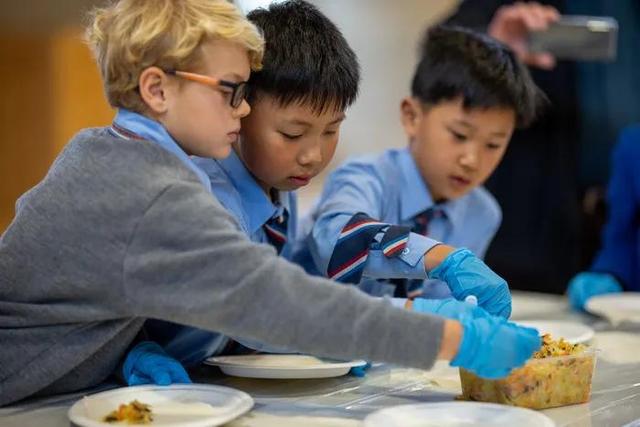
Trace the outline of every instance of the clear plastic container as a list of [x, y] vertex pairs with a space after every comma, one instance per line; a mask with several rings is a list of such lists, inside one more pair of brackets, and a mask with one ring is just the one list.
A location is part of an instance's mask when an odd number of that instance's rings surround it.
[[500, 403], [534, 409], [542, 409], [587, 402], [590, 398], [592, 379], [595, 367], [597, 351], [591, 347], [582, 352], [572, 355], [549, 357], [538, 359], [530, 359], [524, 366], [513, 371], [508, 377], [498, 380], [483, 379], [468, 371], [460, 368], [460, 375], [462, 387], [462, 399], [469, 400]]

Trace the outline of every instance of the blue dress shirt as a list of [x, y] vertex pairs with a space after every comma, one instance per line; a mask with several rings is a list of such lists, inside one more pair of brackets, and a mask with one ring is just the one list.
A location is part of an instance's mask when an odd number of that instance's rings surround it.
[[[360, 211], [384, 223], [411, 226], [416, 215], [435, 205], [428, 189], [408, 148], [387, 150], [382, 155], [361, 157], [346, 163], [333, 172], [327, 179], [323, 193], [309, 215], [304, 218], [301, 225], [304, 243], [294, 254], [294, 261], [302, 265], [311, 273], [326, 275], [327, 267], [340, 232], [352, 216]], [[374, 296], [393, 295], [394, 286], [384, 280], [390, 278], [427, 279], [424, 263], [424, 254], [439, 242], [458, 247], [467, 247], [479, 257], [483, 256], [501, 221], [501, 211], [495, 199], [483, 187], [477, 187], [463, 197], [438, 204], [445, 214], [430, 220], [427, 237], [411, 232], [406, 248], [397, 258], [387, 258], [380, 250], [372, 249], [366, 262], [360, 288]], [[442, 289], [444, 285], [431, 282], [432, 293], [427, 292], [422, 296], [434, 298], [447, 296]]]
[[281, 216], [284, 210], [288, 211], [287, 242], [279, 255], [290, 260], [293, 243], [296, 237], [297, 217], [297, 198], [295, 192], [279, 192], [279, 202], [274, 204], [245, 166], [236, 153], [232, 151], [229, 157], [222, 160], [199, 158], [194, 158], [195, 163], [209, 178], [213, 192], [222, 205], [234, 216], [243, 232], [248, 235], [251, 241], [268, 244], [269, 241], [263, 227], [272, 217]]

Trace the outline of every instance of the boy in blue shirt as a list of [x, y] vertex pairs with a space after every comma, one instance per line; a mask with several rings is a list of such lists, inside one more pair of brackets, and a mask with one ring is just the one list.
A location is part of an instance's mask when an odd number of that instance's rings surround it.
[[[295, 192], [326, 167], [333, 155], [346, 108], [356, 99], [359, 81], [359, 67], [356, 56], [336, 26], [312, 5], [303, 1], [288, 1], [250, 12], [246, 17], [261, 30], [267, 41], [262, 70], [252, 73], [249, 81], [251, 113], [242, 123], [242, 129], [230, 155], [222, 159], [195, 157], [194, 162], [208, 175], [214, 195], [236, 220], [240, 228], [252, 241], [272, 245], [280, 256], [290, 259], [297, 226], [297, 200]], [[151, 320], [146, 327], [149, 338], [159, 342], [166, 351], [186, 366], [196, 365], [214, 354], [244, 352], [247, 346], [253, 350], [268, 350], [261, 343], [239, 338], [233, 340], [221, 334]], [[312, 59], [318, 63], [311, 66]]]
[[[482, 257], [500, 224], [501, 212], [497, 202], [482, 186], [501, 160], [515, 126], [527, 126], [533, 119], [543, 96], [532, 81], [527, 70], [509, 49], [491, 38], [465, 29], [437, 27], [427, 33], [412, 84], [412, 96], [401, 102], [401, 120], [410, 145], [406, 148], [389, 150], [380, 155], [372, 155], [347, 162], [329, 176], [320, 199], [305, 222], [307, 245], [295, 258], [311, 271], [319, 272], [339, 281], [353, 283], [372, 295], [444, 297], [450, 292], [459, 300], [468, 296], [446, 280], [446, 292], [442, 292], [443, 269], [427, 270], [422, 256], [438, 241], [460, 248], [452, 256], [472, 260], [474, 265], [485, 266], [474, 255]], [[478, 286], [476, 290], [479, 304], [493, 314], [509, 315], [502, 307], [492, 306], [494, 288]], [[501, 277], [489, 275], [481, 279], [487, 283], [500, 283]], [[424, 279], [437, 279], [429, 284], [423, 289]]]
[[602, 247], [598, 253], [590, 271], [578, 273], [571, 281], [568, 290], [569, 299], [573, 308], [582, 310], [589, 299], [598, 295], [621, 292], [625, 289], [629, 291], [640, 291], [640, 265], [638, 241], [639, 236], [640, 198], [640, 174], [637, 169], [640, 162], [640, 124], [626, 128], [622, 131], [612, 155], [612, 175], [608, 186], [607, 205], [608, 209], [607, 220], [603, 232]]
[[[295, 190], [305, 185], [326, 167], [333, 156], [338, 140], [340, 125], [345, 117], [345, 111], [356, 99], [359, 80], [359, 68], [356, 56], [336, 26], [315, 7], [304, 1], [294, 0], [272, 5], [267, 9], [256, 9], [247, 16], [262, 32], [267, 40], [262, 70], [252, 73], [249, 81], [251, 114], [243, 119], [241, 133], [230, 156], [224, 159], [196, 158], [195, 163], [208, 175], [214, 195], [236, 219], [241, 229], [252, 241], [271, 244], [281, 256], [291, 259], [295, 238], [297, 215]], [[149, 321], [146, 328], [149, 338], [159, 343], [168, 354], [186, 366], [196, 365], [212, 355], [234, 353], [250, 350], [285, 352], [283, 348], [269, 348], [256, 341], [239, 338], [232, 339], [224, 335], [164, 322]], [[454, 301], [416, 301], [410, 307], [404, 299], [397, 299], [394, 304], [420, 311], [456, 318], [465, 313], [484, 314], [484, 310]], [[141, 353], [147, 356], [156, 352], [146, 343], [133, 350], [127, 361], [137, 360]], [[155, 356], [156, 362], [160, 364], [156, 372], [166, 371], [173, 366], [179, 372], [177, 361]], [[153, 377], [133, 379], [130, 383], [154, 381]], [[142, 361], [132, 364], [140, 367]]]
[[[109, 103], [119, 111], [111, 127], [84, 129], [70, 141], [41, 182], [17, 200], [15, 218], [0, 238], [0, 407], [30, 396], [75, 392], [95, 386], [114, 372], [147, 319], [159, 319], [337, 358], [363, 358], [429, 369], [438, 357], [487, 377], [502, 377], [525, 362], [540, 345], [538, 332], [493, 317], [449, 319], [410, 312], [321, 278], [308, 276], [298, 267], [275, 255], [271, 248], [249, 241], [211, 193], [209, 179], [192, 161], [190, 155], [226, 158], [239, 132], [241, 118], [251, 111], [244, 98], [251, 67], [260, 68], [264, 42], [255, 27], [227, 0], [121, 0], [96, 11], [88, 36], [98, 62]], [[445, 260], [437, 251], [433, 263]]]

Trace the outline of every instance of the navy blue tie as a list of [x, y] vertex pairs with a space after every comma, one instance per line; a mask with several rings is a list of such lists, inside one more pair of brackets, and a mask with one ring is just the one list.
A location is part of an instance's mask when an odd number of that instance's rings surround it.
[[287, 234], [288, 220], [289, 216], [288, 212], [285, 208], [282, 215], [276, 215], [269, 219], [263, 226], [263, 228], [270, 244], [276, 248], [278, 254], [280, 254], [287, 241]]
[[378, 233], [383, 232], [383, 237], [379, 245], [386, 257], [393, 257], [399, 255], [406, 246], [410, 231], [410, 227], [395, 226], [376, 220], [363, 213], [356, 213], [348, 222], [342, 230], [334, 249], [327, 270], [328, 277], [334, 280], [345, 283], [359, 283], [361, 279], [370, 248], [377, 245], [375, 238]]

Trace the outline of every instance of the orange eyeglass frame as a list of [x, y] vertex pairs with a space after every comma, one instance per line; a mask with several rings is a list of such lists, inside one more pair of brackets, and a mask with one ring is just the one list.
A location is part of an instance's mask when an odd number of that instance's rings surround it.
[[200, 74], [189, 72], [174, 70], [162, 70], [167, 74], [182, 78], [188, 80], [206, 85], [211, 87], [218, 88], [221, 86], [232, 89], [230, 105], [233, 109], [238, 108], [247, 97], [249, 90], [248, 82], [245, 81], [237, 83], [225, 80], [215, 78]]

